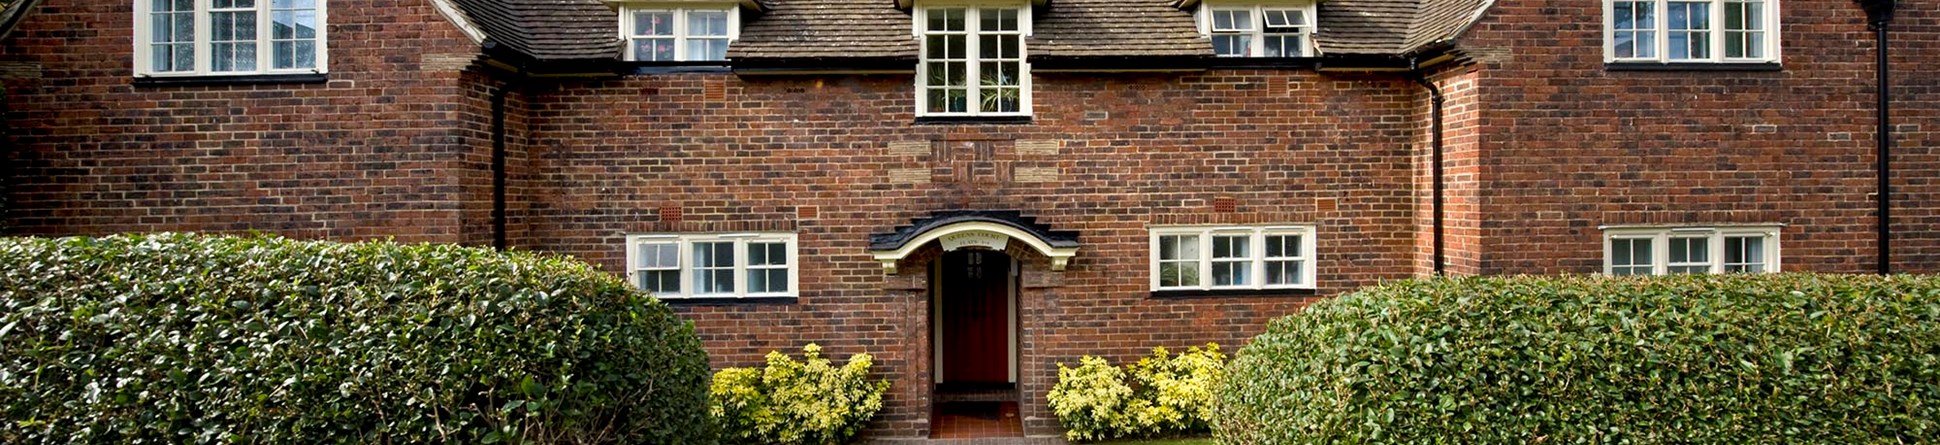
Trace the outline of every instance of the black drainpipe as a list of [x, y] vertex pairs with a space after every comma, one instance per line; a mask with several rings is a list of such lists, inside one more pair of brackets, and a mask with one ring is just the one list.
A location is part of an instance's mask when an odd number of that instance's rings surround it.
[[496, 88], [491, 99], [492, 117], [491, 130], [492, 146], [493, 199], [492, 222], [495, 248], [501, 250], [508, 249], [506, 222], [507, 201], [506, 197], [507, 181], [506, 163], [507, 153], [506, 104], [510, 84]]
[[1897, 0], [1858, 0], [1867, 14], [1870, 27], [1874, 32], [1876, 41], [1877, 107], [1876, 151], [1877, 187], [1876, 191], [1878, 252], [1877, 273], [1883, 275], [1892, 273], [1890, 258], [1891, 244], [1891, 210], [1890, 159], [1892, 139], [1892, 129], [1890, 123], [1889, 35], [1888, 31]]
[[1413, 81], [1427, 89], [1432, 98], [1431, 125], [1432, 143], [1431, 155], [1433, 238], [1433, 268], [1435, 276], [1443, 276], [1446, 272], [1444, 226], [1445, 228], [1444, 195], [1445, 191], [1444, 170], [1444, 112], [1445, 98], [1441, 90], [1422, 73], [1416, 59], [1410, 59], [1410, 70], [1414, 75]]

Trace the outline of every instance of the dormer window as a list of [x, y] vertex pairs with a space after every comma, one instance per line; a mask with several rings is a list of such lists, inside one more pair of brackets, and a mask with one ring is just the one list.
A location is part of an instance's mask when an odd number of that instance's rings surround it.
[[920, 38], [921, 54], [916, 84], [918, 114], [924, 116], [1022, 116], [1030, 113], [1030, 84], [1029, 65], [1025, 61], [1025, 36], [1029, 34], [1030, 7], [1022, 1], [1014, 4], [924, 7], [917, 9], [916, 31]]
[[1311, 36], [1314, 30], [1314, 5], [1310, 3], [1302, 4], [1252, 4], [1210, 3], [1200, 7], [1199, 19], [1202, 32], [1211, 39], [1215, 54], [1222, 57], [1311, 57]]
[[725, 61], [729, 43], [738, 36], [739, 20], [735, 3], [710, 4], [681, 3], [676, 5], [636, 4], [624, 6], [622, 15], [622, 33], [627, 40], [626, 60], [633, 61], [668, 62], [685, 61]]

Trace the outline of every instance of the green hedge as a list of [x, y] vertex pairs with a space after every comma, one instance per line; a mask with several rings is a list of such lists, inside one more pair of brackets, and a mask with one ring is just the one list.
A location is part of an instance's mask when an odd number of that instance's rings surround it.
[[1774, 443], [1863, 444], [1928, 442], [1940, 436], [1940, 277], [1786, 275], [1689, 276], [1650, 279], [1585, 277], [1483, 278], [1395, 282], [1315, 304], [1301, 312], [1275, 321], [1237, 355], [1219, 392], [1215, 434], [1227, 444], [1396, 443]]
[[93, 443], [702, 443], [715, 437], [707, 413], [708, 364], [692, 328], [664, 305], [583, 263], [566, 258], [437, 245], [307, 242], [268, 237], [229, 237], [165, 234], [100, 238], [0, 239], [0, 444]]

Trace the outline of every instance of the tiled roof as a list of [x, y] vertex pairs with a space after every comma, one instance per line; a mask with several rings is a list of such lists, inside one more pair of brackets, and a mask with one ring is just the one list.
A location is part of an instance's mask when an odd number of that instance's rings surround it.
[[1191, 13], [1171, 6], [1171, 0], [1056, 0], [1048, 10], [1035, 19], [1033, 38], [1027, 43], [1033, 55], [1048, 56], [1212, 56], [1210, 40], [1199, 38]]
[[501, 44], [516, 52], [541, 61], [560, 60], [613, 59], [619, 57], [618, 16], [614, 10], [596, 0], [452, 0], [485, 35], [489, 41]]
[[[767, 12], [744, 21], [740, 37], [729, 49], [730, 59], [880, 58], [915, 59], [919, 45], [912, 33], [911, 15], [888, 0], [762, 0]], [[1211, 43], [1198, 34], [1191, 13], [1176, 7], [1180, 0], [1058, 0], [1039, 10], [1030, 44], [1034, 57], [1210, 56]], [[540, 61], [559, 60], [611, 59], [619, 57], [618, 14], [598, 0], [451, 0], [492, 41]], [[1323, 55], [1401, 55], [1452, 39], [1467, 27], [1493, 0], [1325, 0], [1318, 6], [1320, 28], [1314, 40]]]
[[890, 0], [770, 0], [764, 2], [770, 10], [757, 19], [744, 22], [739, 39], [730, 46], [728, 57], [732, 59], [759, 58], [818, 58], [859, 57], [882, 58], [915, 58], [918, 50], [909, 13], [895, 9]]

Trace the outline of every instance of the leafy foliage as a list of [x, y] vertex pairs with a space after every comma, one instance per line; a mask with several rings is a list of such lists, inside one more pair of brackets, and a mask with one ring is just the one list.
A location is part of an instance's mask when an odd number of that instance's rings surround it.
[[0, 443], [697, 443], [714, 437], [704, 409], [708, 364], [692, 328], [664, 305], [583, 263], [566, 258], [439, 245], [311, 242], [273, 238], [164, 234], [99, 238], [0, 239]]
[[711, 413], [723, 427], [722, 440], [731, 444], [825, 445], [847, 443], [882, 407], [882, 397], [890, 385], [886, 380], [868, 381], [872, 357], [865, 353], [854, 355], [840, 368], [821, 356], [821, 346], [809, 344], [804, 347], [804, 361], [797, 361], [777, 351], [767, 354], [765, 369], [727, 368], [716, 373], [709, 391], [714, 402]]
[[1120, 369], [1101, 357], [1083, 356], [1077, 369], [1059, 363], [1059, 380], [1048, 396], [1052, 408], [1067, 431], [1067, 438], [1076, 441], [1090, 441], [1129, 437], [1145, 437], [1203, 433], [1209, 430], [1213, 404], [1213, 390], [1225, 374], [1225, 356], [1216, 344], [1208, 344], [1204, 348], [1192, 347], [1185, 353], [1173, 355], [1163, 347], [1155, 348], [1154, 354]]
[[1229, 379], [1220, 387], [1215, 418], [1217, 437], [1227, 444], [1414, 443], [1793, 443], [1838, 444], [1918, 443], [1940, 436], [1940, 277], [1787, 275], [1711, 275], [1647, 278], [1561, 277], [1476, 278], [1396, 282], [1315, 304], [1300, 313], [1277, 320], [1235, 357]]

